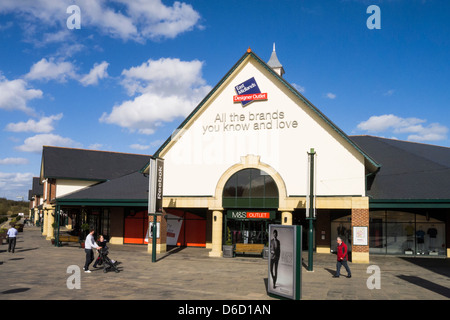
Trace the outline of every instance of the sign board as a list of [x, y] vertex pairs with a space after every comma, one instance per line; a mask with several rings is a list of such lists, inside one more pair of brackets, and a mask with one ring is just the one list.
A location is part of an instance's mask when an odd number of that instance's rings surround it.
[[248, 104], [254, 101], [263, 100], [267, 100], [267, 93], [261, 93], [259, 88], [254, 77], [253, 77], [235, 86], [235, 90], [237, 94], [233, 96], [233, 102], [240, 102], [244, 108]]
[[301, 277], [302, 259], [301, 255], [302, 243], [302, 231], [301, 226], [283, 225], [269, 225], [269, 239], [268, 280], [268, 292], [270, 295], [277, 296], [294, 300], [300, 300], [301, 296]]
[[268, 210], [259, 211], [251, 210], [253, 211], [245, 210], [227, 210], [227, 218], [229, 219], [244, 220], [260, 220], [275, 219], [275, 211], [266, 211]]
[[164, 168], [164, 160], [157, 158], [158, 159], [150, 158], [149, 177], [149, 187], [148, 210], [148, 214], [162, 214], [163, 208], [163, 190]]
[[362, 226], [357, 226], [353, 227], [353, 245], [359, 245], [364, 246], [368, 245], [368, 227]]

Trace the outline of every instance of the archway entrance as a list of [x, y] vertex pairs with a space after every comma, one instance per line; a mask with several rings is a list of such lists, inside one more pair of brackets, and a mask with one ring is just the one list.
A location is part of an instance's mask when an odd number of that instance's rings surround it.
[[268, 225], [281, 222], [280, 215], [277, 211], [279, 204], [279, 194], [277, 186], [273, 178], [266, 172], [260, 169], [254, 168], [245, 168], [233, 174], [227, 181], [223, 189], [222, 200], [222, 205], [225, 211], [224, 218], [223, 243], [231, 242], [234, 244], [264, 244], [268, 242]]

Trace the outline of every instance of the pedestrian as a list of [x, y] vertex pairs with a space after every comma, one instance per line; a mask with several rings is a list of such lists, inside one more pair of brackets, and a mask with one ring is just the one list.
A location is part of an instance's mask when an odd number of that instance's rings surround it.
[[[100, 235], [97, 242], [100, 248], [100, 250], [106, 247], [106, 241], [103, 236], [104, 235]], [[96, 268], [97, 268], [97, 265], [101, 265], [103, 263], [100, 253], [99, 255], [94, 263], [93, 267]]]
[[7, 230], [8, 242], [8, 252], [10, 252], [15, 253], [16, 239], [18, 233], [17, 229], [12, 225], [11, 224], [11, 228]]
[[270, 247], [271, 256], [270, 263], [270, 270], [273, 282], [273, 288], [276, 288], [276, 284], [278, 273], [278, 265], [280, 257], [280, 242], [277, 238], [278, 234], [278, 230], [274, 229], [273, 234], [273, 239], [271, 240]]
[[84, 268], [84, 272], [87, 273], [92, 273], [89, 269], [89, 265], [91, 264], [94, 259], [93, 247], [94, 248], [98, 250], [101, 248], [99, 247], [95, 241], [93, 235], [95, 231], [95, 230], [91, 228], [89, 233], [86, 238], [85, 243], [85, 249], [86, 259]]
[[333, 278], [337, 278], [340, 276], [340, 272], [341, 266], [344, 266], [347, 272], [347, 278], [351, 278], [351, 271], [349, 267], [347, 262], [348, 260], [348, 250], [347, 246], [342, 240], [340, 237], [337, 237], [337, 256], [336, 273], [333, 277]]

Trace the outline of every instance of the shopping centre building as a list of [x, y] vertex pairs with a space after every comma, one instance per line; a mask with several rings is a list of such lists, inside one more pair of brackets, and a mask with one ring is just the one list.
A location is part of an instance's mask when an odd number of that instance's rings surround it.
[[[158, 219], [159, 225], [157, 250], [163, 253], [170, 246], [195, 246], [207, 248], [212, 257], [222, 256], [222, 245], [229, 240], [238, 247], [242, 244], [254, 244], [263, 247], [268, 241], [268, 224], [302, 225], [308, 227], [309, 195], [314, 195], [314, 247], [316, 252], [329, 254], [335, 250], [335, 240], [338, 235], [350, 246], [352, 262], [369, 263], [369, 254], [423, 255], [441, 257], [450, 256], [450, 148], [367, 136], [348, 136], [290, 84], [283, 78], [284, 70], [274, 51], [267, 64], [249, 49], [152, 156], [164, 160], [163, 204], [164, 212]], [[148, 224], [152, 217], [147, 215], [149, 170], [148, 156], [133, 155], [136, 166], [145, 159], [143, 166], [131, 168], [124, 174], [101, 180], [79, 178], [86, 183], [50, 200], [47, 206], [56, 212], [75, 212], [75, 217], [83, 210], [86, 219], [97, 215], [99, 232], [105, 233], [113, 243], [149, 243]], [[49, 177], [42, 170], [41, 181], [68, 179], [64, 175]], [[314, 177], [314, 189], [310, 190], [310, 177]], [[310, 165], [311, 157], [314, 161], [313, 171]]]

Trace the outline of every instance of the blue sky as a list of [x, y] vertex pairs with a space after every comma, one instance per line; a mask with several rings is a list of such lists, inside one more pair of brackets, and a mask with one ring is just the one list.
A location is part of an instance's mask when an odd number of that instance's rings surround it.
[[[184, 1], [132, 0], [1, 0], [0, 9], [0, 197], [27, 197], [33, 176], [39, 176], [42, 145], [49, 145], [145, 154], [152, 154], [201, 100], [220, 80], [249, 47], [267, 62], [275, 42], [278, 57], [286, 72], [285, 78], [348, 135], [366, 134], [449, 147], [450, 55], [450, 2], [445, 0], [391, 0], [275, 1], [263, 0], [234, 1], [188, 0]], [[373, 11], [366, 12], [370, 4], [380, 8], [378, 20], [372, 21]], [[380, 23], [381, 29], [368, 29], [368, 21]], [[77, 5], [79, 12], [67, 10], [71, 5]], [[80, 28], [68, 28], [75, 25], [79, 16]]]

